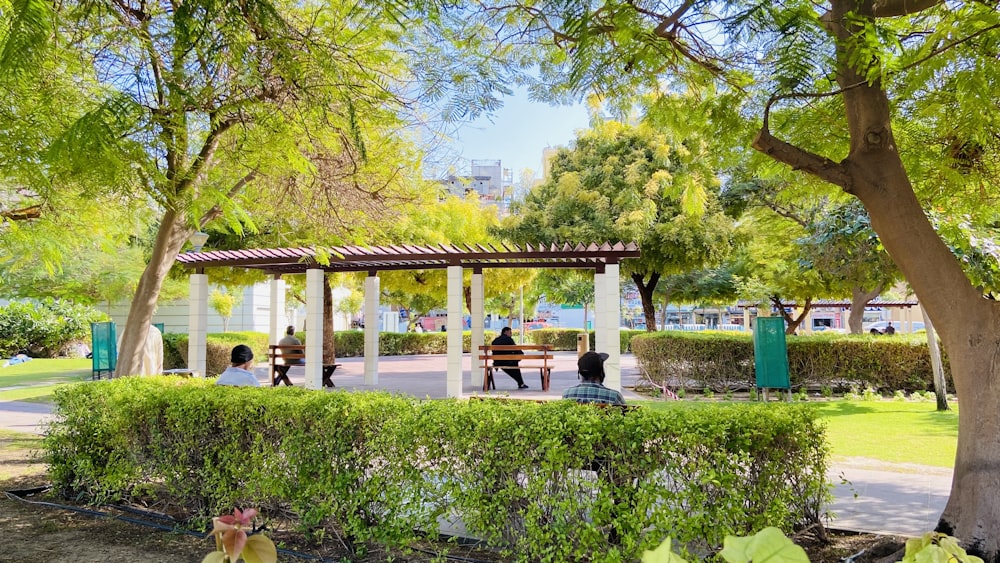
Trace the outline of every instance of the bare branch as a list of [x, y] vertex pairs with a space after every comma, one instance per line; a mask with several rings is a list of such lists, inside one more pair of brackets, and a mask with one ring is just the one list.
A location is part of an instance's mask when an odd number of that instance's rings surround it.
[[18, 209], [0, 211], [0, 217], [12, 221], [23, 221], [40, 218], [42, 209], [42, 205], [41, 204]]

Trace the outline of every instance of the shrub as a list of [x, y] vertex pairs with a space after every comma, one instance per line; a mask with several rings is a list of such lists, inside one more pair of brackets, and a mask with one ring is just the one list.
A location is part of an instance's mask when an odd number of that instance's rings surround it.
[[[913, 391], [933, 388], [933, 376], [926, 341], [919, 336], [902, 335], [892, 338], [873, 338], [867, 335], [790, 336], [787, 342], [790, 382], [793, 388], [832, 388], [843, 389], [853, 384], [887, 391], [899, 389]], [[696, 333], [669, 331], [639, 335], [632, 340], [632, 348], [636, 355], [640, 369], [659, 385], [664, 384], [708, 387], [718, 392], [728, 389], [745, 389], [755, 385], [754, 358], [752, 335], [704, 332]], [[945, 357], [946, 374], [949, 366]]]
[[22, 351], [36, 357], [54, 357], [64, 352], [73, 343], [90, 341], [90, 323], [109, 320], [107, 315], [92, 307], [57, 300], [47, 299], [36, 303], [12, 302], [0, 308], [0, 355], [7, 357]]
[[[504, 559], [566, 561], [632, 561], [670, 534], [682, 546], [719, 548], [726, 534], [744, 534], [771, 525], [787, 532], [817, 523], [825, 496], [826, 453], [822, 428], [812, 408], [791, 404], [678, 407], [667, 411], [604, 409], [567, 402], [417, 400], [383, 393], [319, 393], [297, 388], [220, 388], [200, 379], [130, 377], [58, 389], [55, 420], [45, 439], [51, 479], [59, 491], [89, 501], [119, 500], [166, 504], [189, 517], [204, 520], [233, 506], [256, 506], [265, 514], [285, 514], [300, 532], [343, 538], [361, 550], [372, 544], [395, 547], [414, 543], [442, 517], [459, 515], [470, 532], [498, 550]], [[617, 543], [609, 542], [608, 530], [616, 531]]]

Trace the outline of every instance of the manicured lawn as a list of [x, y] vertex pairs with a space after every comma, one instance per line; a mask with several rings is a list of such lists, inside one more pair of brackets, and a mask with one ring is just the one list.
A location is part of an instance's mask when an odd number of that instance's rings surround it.
[[[833, 400], [808, 403], [817, 409], [827, 429], [827, 441], [834, 461], [849, 458], [868, 458], [891, 463], [908, 463], [948, 468], [953, 467], [958, 433], [958, 403], [951, 403], [951, 410], [938, 413], [934, 402], [906, 402], [890, 400], [874, 401]], [[654, 409], [678, 408], [702, 408], [712, 404], [726, 404], [722, 402], [696, 401], [669, 402], [649, 401], [641, 404]]]
[[958, 424], [958, 404], [953, 402], [949, 411], [937, 412], [935, 402], [867, 401], [845, 401], [815, 402], [827, 427], [827, 437], [834, 459], [849, 457], [865, 457], [893, 463], [908, 463], [953, 468], [957, 442]]
[[45, 400], [57, 385], [85, 381], [91, 379], [92, 360], [83, 358], [78, 359], [34, 359], [28, 362], [13, 365], [0, 369], [0, 400]]

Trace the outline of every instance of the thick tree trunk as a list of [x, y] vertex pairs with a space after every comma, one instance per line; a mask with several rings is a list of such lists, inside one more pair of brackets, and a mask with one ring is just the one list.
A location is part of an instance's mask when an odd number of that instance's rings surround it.
[[884, 283], [880, 283], [872, 291], [866, 292], [860, 287], [856, 286], [852, 288], [852, 300], [848, 322], [849, 329], [851, 334], [861, 334], [863, 331], [863, 316], [864, 310], [868, 302], [879, 296], [884, 288]]
[[175, 211], [169, 210], [164, 213], [159, 227], [150, 260], [141, 276], [132, 301], [120, 345], [115, 377], [140, 373], [143, 348], [156, 306], [163, 282], [167, 275], [182, 247], [193, 231]]
[[648, 283], [644, 283], [644, 275], [640, 273], [632, 273], [631, 278], [636, 285], [640, 295], [647, 331], [651, 332], [656, 330], [656, 324], [655, 307], [653, 301], [653, 294], [660, 277], [659, 273], [654, 272], [650, 276]]
[[948, 351], [954, 382], [960, 403], [958, 444], [950, 496], [936, 530], [957, 536], [969, 552], [989, 562], [1000, 563], [1000, 445], [1000, 340], [1000, 304], [984, 299], [963, 272], [960, 264], [932, 227], [916, 197], [900, 157], [891, 131], [889, 102], [880, 82], [861, 75], [847, 61], [873, 61], [870, 56], [859, 57], [849, 50], [859, 19], [872, 16], [873, 3], [850, 0], [831, 0], [832, 10], [822, 19], [838, 40], [837, 81], [841, 85], [851, 145], [847, 158], [839, 164], [774, 138], [769, 132], [766, 119], [753, 147], [780, 161], [835, 184], [859, 198], [871, 216], [872, 227], [914, 291], [941, 336], [942, 343]]

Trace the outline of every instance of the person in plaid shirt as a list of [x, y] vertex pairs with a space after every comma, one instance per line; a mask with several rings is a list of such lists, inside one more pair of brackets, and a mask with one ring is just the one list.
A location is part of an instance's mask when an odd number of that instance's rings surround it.
[[563, 393], [562, 398], [576, 401], [580, 403], [598, 403], [614, 405], [626, 405], [625, 400], [619, 391], [604, 387], [603, 382], [605, 377], [604, 362], [609, 356], [605, 353], [599, 353], [591, 351], [582, 355], [578, 361], [578, 372], [582, 380], [580, 384], [568, 389]]

